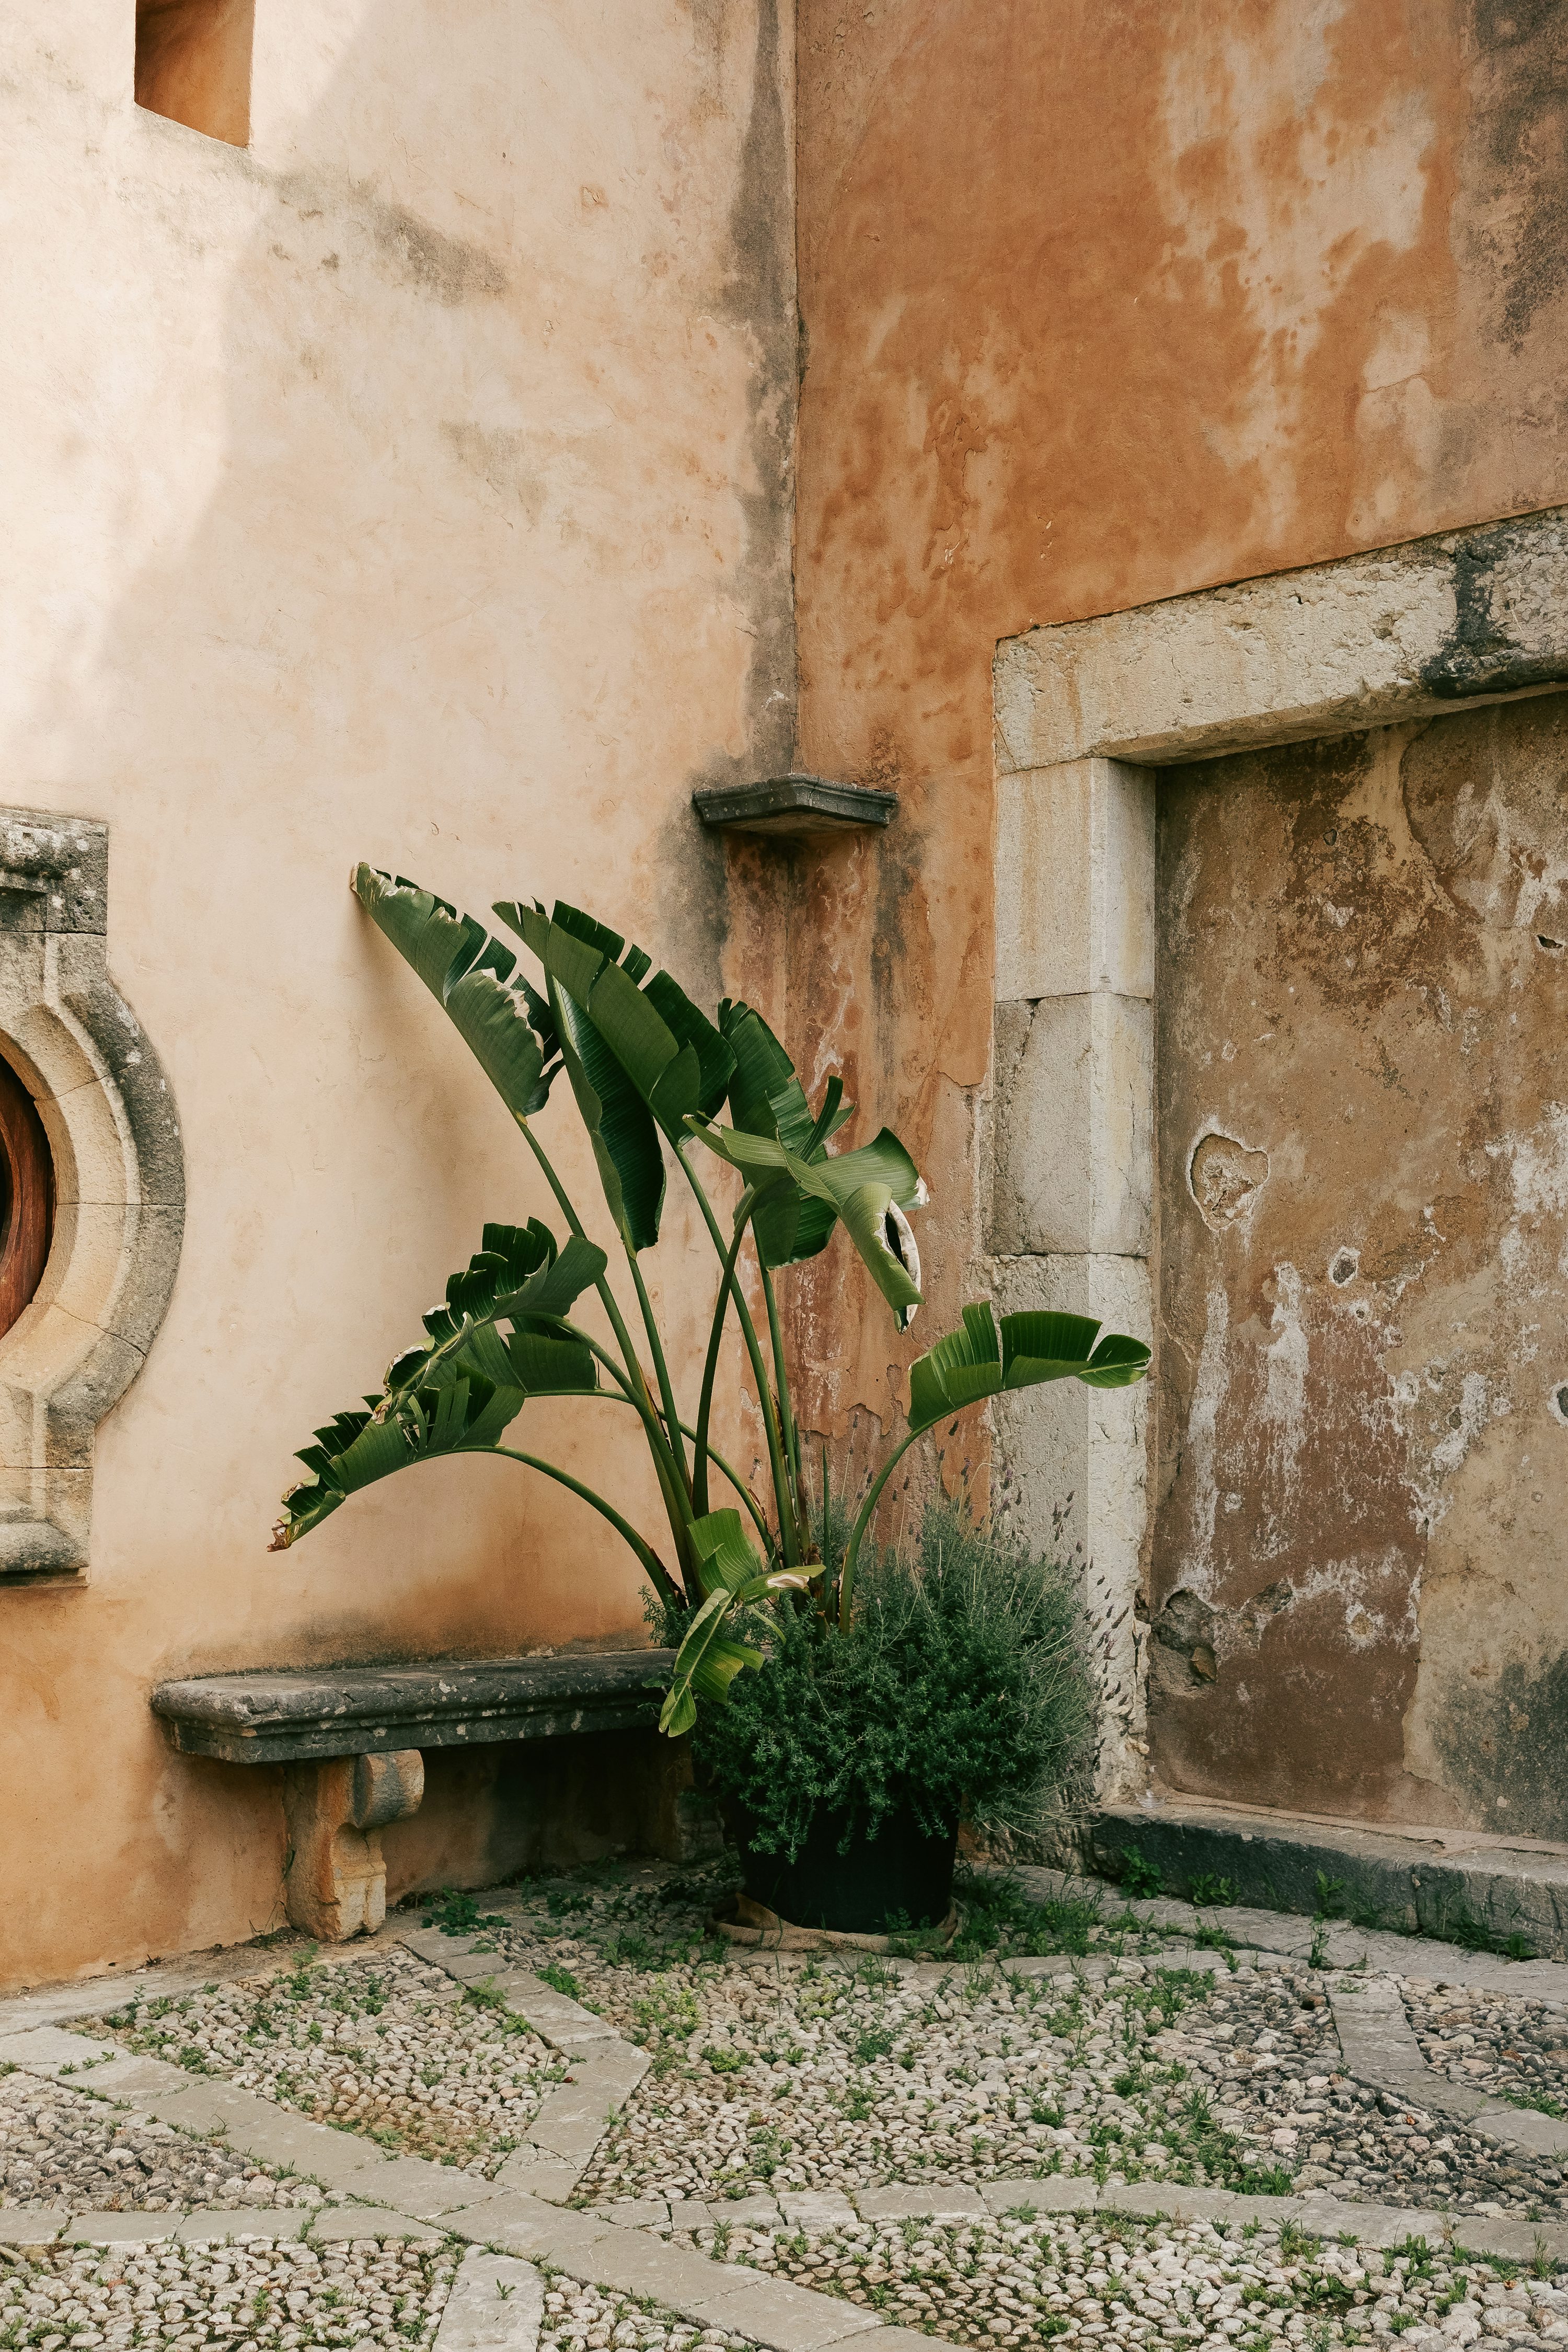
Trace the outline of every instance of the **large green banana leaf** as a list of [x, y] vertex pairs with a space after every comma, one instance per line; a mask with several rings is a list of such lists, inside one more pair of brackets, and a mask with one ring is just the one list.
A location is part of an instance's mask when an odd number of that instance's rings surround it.
[[1062, 1313], [1027, 1312], [1002, 1317], [999, 1328], [989, 1301], [965, 1307], [960, 1330], [948, 1335], [911, 1367], [909, 1421], [912, 1433], [929, 1429], [946, 1415], [987, 1397], [1066, 1378], [1105, 1388], [1127, 1386], [1142, 1378], [1152, 1356], [1148, 1345], [1124, 1335], [1104, 1334], [1097, 1319]]
[[679, 1142], [689, 1112], [714, 1113], [722, 1102], [735, 1058], [722, 1037], [667, 973], [658, 971], [643, 987], [652, 959], [583, 912], [558, 901], [552, 914], [516, 902], [498, 902], [493, 911], [521, 938], [542, 963], [567, 1072], [591, 1139], [608, 1205], [629, 1247], [640, 1251], [657, 1242], [667, 1179], [658, 1131]]
[[879, 1289], [894, 1309], [900, 1329], [906, 1328], [921, 1299], [919, 1253], [904, 1211], [923, 1204], [925, 1190], [910, 1158], [898, 1138], [884, 1128], [870, 1143], [855, 1150], [807, 1161], [777, 1136], [709, 1126], [693, 1117], [687, 1125], [710, 1149], [742, 1172], [750, 1182], [762, 1187], [786, 1176], [802, 1196], [826, 1208], [832, 1219], [841, 1219]]
[[753, 1645], [733, 1640], [725, 1630], [731, 1615], [779, 1591], [806, 1589], [807, 1576], [794, 1570], [768, 1571], [747, 1534], [739, 1512], [727, 1507], [694, 1520], [690, 1530], [693, 1550], [706, 1597], [689, 1622], [678, 1651], [670, 1687], [661, 1710], [659, 1728], [672, 1738], [690, 1729], [696, 1719], [698, 1701], [722, 1702], [735, 1675], [745, 1667], [761, 1668], [763, 1657]]
[[368, 913], [437, 997], [514, 1115], [526, 1118], [545, 1108], [552, 1075], [545, 1063], [554, 1040], [536, 1034], [534, 1022], [542, 1002], [515, 971], [516, 955], [477, 921], [405, 878], [394, 877], [362, 863], [355, 870], [353, 887]]
[[[815, 1118], [790, 1057], [760, 1014], [744, 1003], [725, 999], [719, 1007], [719, 1030], [736, 1058], [727, 1094], [734, 1129], [756, 1136], [772, 1137], [809, 1165], [826, 1158], [826, 1142], [850, 1118], [852, 1107], [842, 1105], [843, 1083], [837, 1076], [828, 1080], [822, 1107]], [[763, 1261], [771, 1267], [803, 1262], [819, 1254], [830, 1237], [837, 1216], [830, 1202], [806, 1194], [783, 1170], [767, 1186], [752, 1213], [752, 1229]]]
[[524, 1228], [486, 1224], [481, 1251], [448, 1282], [446, 1301], [424, 1316], [429, 1343], [404, 1351], [389, 1367], [380, 1397], [366, 1398], [367, 1410], [338, 1413], [297, 1456], [315, 1476], [287, 1493], [271, 1549], [283, 1549], [316, 1527], [354, 1492], [404, 1467], [444, 1454], [495, 1447], [531, 1395], [592, 1393], [598, 1382], [595, 1360], [586, 1343], [559, 1327], [578, 1297], [597, 1280], [607, 1264], [603, 1250], [574, 1234], [558, 1255], [548, 1230], [532, 1219]]

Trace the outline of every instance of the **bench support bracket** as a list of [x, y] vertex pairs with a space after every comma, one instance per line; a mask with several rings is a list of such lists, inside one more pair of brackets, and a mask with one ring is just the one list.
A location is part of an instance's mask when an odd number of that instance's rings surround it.
[[287, 1764], [284, 1773], [284, 1801], [289, 1851], [284, 1885], [289, 1924], [321, 1941], [338, 1941], [381, 1927], [385, 1916], [385, 1868], [380, 1832], [387, 1823], [416, 1814], [424, 1795], [424, 1764], [419, 1749], [408, 1749]]

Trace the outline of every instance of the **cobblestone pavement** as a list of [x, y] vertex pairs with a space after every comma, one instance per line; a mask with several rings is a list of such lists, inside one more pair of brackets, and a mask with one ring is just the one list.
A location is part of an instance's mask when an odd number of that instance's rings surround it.
[[143, 1997], [110, 2016], [108, 2026], [132, 2049], [232, 2081], [317, 2120], [363, 2132], [389, 2149], [451, 2162], [486, 2176], [495, 2171], [533, 2118], [547, 2084], [563, 2079], [564, 2068], [538, 2038], [482, 1988], [460, 1989], [442, 1971], [394, 1947], [368, 1960], [313, 1964], [307, 1947], [294, 1969], [258, 1983], [233, 1982], [173, 2000]]
[[[654, 1866], [595, 1872], [432, 1906], [505, 1968], [527, 1969], [649, 2051], [653, 2064], [601, 2139], [574, 2203], [654, 2194], [678, 2201], [672, 2243], [826, 2292], [881, 2318], [973, 2346], [1052, 2342], [1266, 2346], [1568, 2342], [1568, 2272], [1554, 2277], [1545, 2239], [1530, 2263], [1528, 2224], [1558, 2224], [1568, 2209], [1562, 2168], [1345, 2075], [1323, 1971], [1304, 1959], [1180, 1948], [1074, 1905], [994, 1907], [988, 1946], [942, 1963], [900, 1955], [740, 1956], [703, 1937], [713, 1879]], [[121, 2042], [405, 2151], [492, 2177], [570, 2069], [484, 1981], [465, 1983], [386, 1941], [361, 1958], [258, 1956], [269, 1973], [154, 1998], [142, 1989], [107, 2021]], [[414, 2243], [345, 2242], [0, 2251], [0, 2352], [96, 2352], [97, 2346], [325, 2352], [353, 2344], [416, 2347], [430, 2337], [456, 2255], [427, 2237]], [[314, 2205], [321, 2193], [207, 2139], [131, 2119], [90, 2086], [16, 2072], [0, 2078], [0, 2205], [122, 2210]], [[1455, 1990], [1414, 1975], [1397, 1981], [1424, 2055], [1446, 2078], [1550, 2115], [1568, 2103], [1568, 2015], [1530, 1995]], [[1244, 2224], [1067, 2213], [941, 2221], [858, 2220], [844, 2197], [895, 2182], [933, 2189], [1047, 2178], [1247, 2190], [1261, 2200]], [[553, 2275], [546, 2281], [544, 2352], [722, 2352], [741, 2340], [616, 2291]], [[1389, 2252], [1310, 2238], [1271, 2200], [1320, 2188], [1343, 2200], [1447, 2215], [1448, 2244]], [[1466, 2218], [1524, 2221], [1512, 2263], [1464, 2252]], [[735, 2216], [687, 2234], [698, 2197]], [[787, 2225], [738, 2201], [760, 2194], [786, 2200]], [[1049, 1959], [1001, 1968], [1032, 1947]]]
[[107, 2103], [64, 2084], [15, 2071], [0, 2078], [0, 2208], [163, 2211], [205, 2205], [249, 2209], [321, 2201], [321, 2192], [288, 2179], [264, 2166], [233, 2156], [219, 2143], [191, 2138], [167, 2126], [127, 2124]]
[[627, 2352], [735, 2352], [746, 2340], [715, 2328], [700, 2328], [658, 2308], [593, 2286], [576, 2284], [557, 2273], [551, 2278], [544, 2298], [544, 2316], [540, 2341], [541, 2352], [606, 2352], [606, 2347], [627, 2347]]
[[1529, 1999], [1521, 2000], [1406, 1979], [1404, 1988], [1406, 2009], [1424, 2058], [1450, 2080], [1553, 2116], [1568, 2116], [1568, 2012]]
[[[524, 1909], [491, 1930], [500, 1952], [550, 1977], [654, 2053], [655, 2064], [604, 2143], [582, 2189], [590, 2200], [647, 2191], [679, 2198], [1052, 2173], [1279, 2191], [1321, 2188], [1360, 2200], [1553, 2220], [1568, 2210], [1562, 2168], [1548, 2157], [1525, 2154], [1343, 2076], [1321, 1970], [1281, 1961], [1264, 1972], [1219, 1961], [1212, 1977], [1180, 1960], [1162, 1962], [1159, 1940], [1099, 1934], [1068, 1916], [1088, 1977], [1010, 1978], [984, 1958], [941, 1970], [893, 1961], [779, 1957], [770, 1969], [716, 1962], [700, 1940], [706, 1888], [680, 1874], [647, 1872], [595, 1886], [585, 1878], [526, 1890]], [[1498, 2028], [1536, 2004], [1491, 1999]]]
[[1311, 2351], [1401, 2339], [1405, 2352], [1426, 2352], [1482, 2338], [1499, 2347], [1568, 2341], [1568, 2271], [1552, 2278], [1449, 2253], [1377, 2252], [1321, 2241], [1288, 2225], [1147, 2227], [1132, 2221], [1042, 2221], [853, 2223], [823, 2231], [707, 2231], [678, 2242], [834, 2293], [906, 2326], [922, 2327], [957, 2344], [1026, 2346], [1062, 2342], [1258, 2347], [1288, 2342]]
[[120, 2352], [120, 2347], [155, 2347], [174, 2352], [221, 2345], [234, 2352], [289, 2352], [289, 2347], [363, 2347], [363, 2352], [415, 2352], [432, 2343], [458, 2263], [456, 2249], [360, 2241], [318, 2251], [299, 2243], [256, 2241], [217, 2247], [163, 2242], [145, 2247], [70, 2247], [0, 2261], [0, 2343], [12, 2352]]

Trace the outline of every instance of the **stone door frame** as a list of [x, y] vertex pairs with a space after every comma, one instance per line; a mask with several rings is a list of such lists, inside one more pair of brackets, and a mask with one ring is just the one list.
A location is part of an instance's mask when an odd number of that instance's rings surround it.
[[[1005, 639], [993, 664], [995, 755], [994, 1037], [982, 1173], [983, 1281], [1005, 1313], [1033, 1306], [1086, 1313], [1155, 1340], [1155, 771], [1163, 766], [1379, 727], [1561, 688], [1568, 681], [1568, 507], [1557, 509]], [[1104, 1392], [1065, 1382], [998, 1402], [994, 1507], [1030, 1543], [1082, 1563], [1102, 1703], [1097, 1793], [1108, 1801], [1137, 1793], [1146, 1780], [1144, 1619], [1138, 1613], [1149, 1544], [1150, 1384]]]

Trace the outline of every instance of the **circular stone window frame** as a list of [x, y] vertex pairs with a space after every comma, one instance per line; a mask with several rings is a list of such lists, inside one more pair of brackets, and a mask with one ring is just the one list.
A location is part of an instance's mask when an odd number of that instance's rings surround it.
[[85, 1582], [89, 1566], [93, 1451], [98, 1427], [139, 1372], [166, 1310], [177, 1269], [184, 1215], [184, 1157], [173, 1096], [158, 1056], [109, 974], [107, 957], [108, 826], [93, 820], [22, 808], [0, 808], [0, 1053], [31, 1096], [53, 1156], [54, 1203], [51, 1244], [35, 1293], [0, 1340], [0, 1586]]

